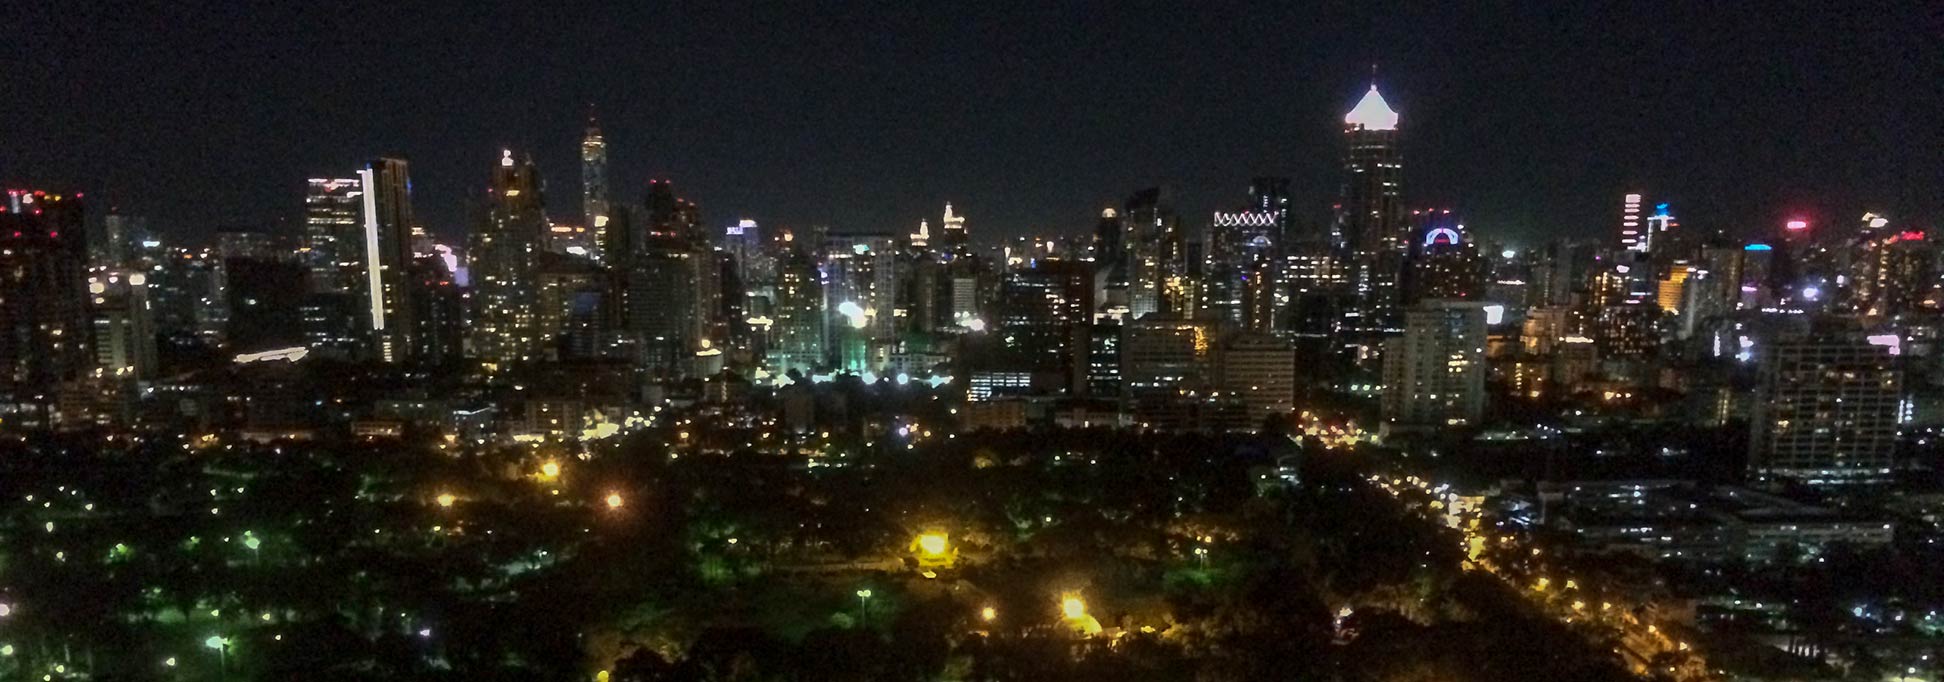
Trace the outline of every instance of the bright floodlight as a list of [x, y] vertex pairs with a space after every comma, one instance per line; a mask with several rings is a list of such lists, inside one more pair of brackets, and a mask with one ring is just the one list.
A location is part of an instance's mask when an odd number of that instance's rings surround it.
[[439, 506], [448, 508], [453, 506], [456, 502], [456, 495], [449, 493], [442, 493], [437, 496], [436, 501]]
[[948, 548], [947, 537], [941, 533], [927, 533], [920, 536], [918, 540], [919, 547], [926, 555], [937, 556], [945, 554]]
[[542, 477], [550, 479], [556, 478], [561, 474], [561, 466], [557, 462], [549, 461], [542, 465], [541, 470]]
[[980, 614], [982, 619], [989, 622], [995, 620], [997, 616], [996, 608], [989, 606], [983, 608]]
[[605, 502], [610, 509], [620, 509], [624, 504], [624, 499], [619, 493], [610, 493], [605, 497]]
[[1064, 616], [1069, 619], [1078, 619], [1083, 618], [1087, 615], [1085, 602], [1076, 594], [1068, 594], [1063, 597], [1061, 603], [1061, 609]]

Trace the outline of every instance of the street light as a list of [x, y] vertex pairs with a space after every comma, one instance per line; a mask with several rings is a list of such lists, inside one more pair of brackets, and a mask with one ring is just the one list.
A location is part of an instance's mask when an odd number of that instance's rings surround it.
[[542, 478], [551, 480], [559, 477], [561, 471], [561, 467], [556, 461], [548, 461], [543, 464], [540, 471]]
[[455, 494], [449, 493], [441, 493], [436, 497], [436, 501], [439, 506], [443, 508], [449, 508], [455, 505], [457, 499]]
[[226, 658], [227, 648], [230, 643], [228, 639], [217, 635], [213, 635], [204, 640], [204, 646], [217, 651], [219, 655], [219, 680], [226, 675]]
[[620, 509], [625, 503], [624, 498], [618, 493], [610, 493], [605, 498], [606, 505], [611, 509]]
[[1087, 615], [1085, 603], [1077, 593], [1068, 593], [1062, 596], [1061, 611], [1065, 618], [1075, 620], [1083, 618]]
[[854, 593], [860, 600], [860, 613], [859, 620], [861, 624], [867, 622], [868, 616], [868, 600], [874, 595], [871, 589], [859, 589]]
[[980, 615], [982, 620], [989, 622], [995, 621], [997, 617], [996, 607], [988, 606], [982, 609]]

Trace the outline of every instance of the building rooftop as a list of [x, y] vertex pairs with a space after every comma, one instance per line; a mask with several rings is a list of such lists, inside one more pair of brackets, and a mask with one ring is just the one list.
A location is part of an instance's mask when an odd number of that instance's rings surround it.
[[1369, 91], [1345, 117], [1345, 124], [1371, 130], [1396, 130], [1399, 122], [1399, 114], [1391, 108], [1373, 83]]

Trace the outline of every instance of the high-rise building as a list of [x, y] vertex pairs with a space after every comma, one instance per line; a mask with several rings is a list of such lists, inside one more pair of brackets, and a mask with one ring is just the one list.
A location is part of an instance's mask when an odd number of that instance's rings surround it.
[[128, 266], [136, 257], [140, 242], [147, 237], [146, 222], [142, 217], [123, 214], [119, 209], [111, 207], [100, 223], [101, 230], [88, 238], [92, 267], [111, 268]]
[[1088, 344], [1085, 335], [1091, 325], [1093, 309], [1093, 275], [1089, 263], [1073, 260], [1036, 260], [1025, 268], [1008, 273], [1001, 280], [993, 311], [998, 335], [1005, 348], [1004, 356], [1006, 368], [1060, 377], [1060, 389], [1078, 393], [1086, 381]]
[[407, 161], [395, 158], [380, 158], [372, 161], [358, 174], [365, 191], [362, 196], [364, 206], [365, 296], [368, 309], [375, 357], [388, 362], [399, 362], [408, 358], [416, 342], [414, 294], [407, 271], [414, 259], [412, 244], [413, 215]]
[[1486, 262], [1463, 225], [1450, 210], [1414, 210], [1411, 215], [1412, 231], [1407, 268], [1404, 273], [1403, 300], [1408, 304], [1431, 299], [1462, 300], [1479, 300], [1484, 292]]
[[672, 182], [665, 180], [652, 180], [645, 204], [646, 214], [646, 234], [650, 237], [670, 237], [697, 244], [706, 243], [707, 239], [702, 230], [699, 218], [699, 209], [695, 204], [676, 195]]
[[1213, 322], [1171, 319], [1155, 316], [1125, 322], [1119, 348], [1121, 357], [1121, 377], [1125, 393], [1131, 396], [1159, 393], [1170, 394], [1206, 388], [1217, 381], [1216, 369], [1217, 328]]
[[1256, 178], [1250, 189], [1251, 205], [1240, 211], [1214, 213], [1207, 236], [1201, 289], [1202, 313], [1252, 330], [1269, 331], [1280, 308], [1277, 283], [1281, 268], [1273, 266], [1281, 257], [1280, 243], [1289, 231], [1288, 180], [1283, 178]]
[[511, 151], [505, 151], [491, 173], [486, 203], [468, 250], [471, 261], [469, 274], [474, 291], [471, 353], [494, 367], [538, 358], [544, 341], [538, 326], [536, 275], [541, 242], [547, 225], [539, 175], [531, 159], [516, 161]]
[[305, 233], [301, 249], [310, 271], [310, 290], [315, 293], [344, 294], [362, 290], [364, 281], [363, 186], [361, 178], [313, 178], [308, 180], [305, 204]]
[[1668, 203], [1660, 203], [1656, 205], [1654, 214], [1646, 218], [1644, 229], [1640, 235], [1637, 250], [1644, 252], [1672, 252], [1679, 255], [1674, 243], [1677, 236], [1675, 229], [1680, 225], [1672, 214]]
[[[408, 163], [398, 158], [377, 158], [358, 171], [356, 178], [311, 178], [307, 184], [304, 233], [298, 252], [306, 269], [310, 296], [302, 304], [306, 336], [320, 348], [399, 362], [410, 357], [414, 344], [414, 292], [406, 272], [413, 258], [412, 237], [413, 220]], [[268, 239], [259, 233], [226, 231], [222, 259], [245, 258], [258, 261], [279, 258], [285, 249], [257, 242]]]
[[97, 271], [89, 276], [88, 290], [92, 300], [93, 341], [97, 377], [146, 381], [154, 378], [157, 370], [157, 339], [153, 307], [149, 299], [148, 275], [144, 272], [114, 269]]
[[1638, 193], [1629, 193], [1624, 195], [1620, 225], [1620, 244], [1623, 250], [1636, 251], [1647, 251], [1648, 245], [1643, 236], [1640, 212], [1644, 196]]
[[626, 272], [628, 330], [637, 340], [643, 365], [662, 372], [673, 373], [683, 371], [687, 359], [711, 341], [705, 330], [712, 316], [706, 297], [707, 289], [706, 279], [712, 279], [715, 263], [709, 251], [697, 249], [690, 243], [670, 237], [651, 236], [645, 249], [630, 259]]
[[1893, 472], [1902, 381], [1894, 335], [1888, 345], [1878, 345], [1858, 330], [1825, 327], [1776, 339], [1760, 351], [1759, 380], [1751, 414], [1750, 473], [1756, 477], [1794, 478], [1813, 484], [1884, 480]]
[[601, 129], [590, 111], [588, 123], [580, 146], [582, 190], [583, 227], [591, 233], [595, 249], [588, 255], [599, 262], [604, 256], [599, 250], [607, 241], [604, 236], [610, 218], [606, 144]]
[[1222, 389], [1226, 392], [1239, 395], [1255, 417], [1289, 412], [1294, 405], [1296, 385], [1296, 353], [1287, 341], [1265, 334], [1246, 334], [1231, 340], [1222, 355]]
[[969, 249], [969, 236], [966, 229], [964, 216], [955, 213], [951, 204], [947, 203], [944, 209], [939, 237], [946, 251], [956, 255], [965, 255]]
[[45, 428], [55, 426], [60, 417], [56, 412], [57, 392], [66, 384], [82, 377], [93, 364], [87, 291], [85, 282], [87, 258], [81, 197], [38, 191], [9, 190], [0, 211], [0, 291], [0, 425], [9, 428]]
[[1337, 212], [1338, 232], [1343, 235], [1353, 271], [1351, 279], [1356, 296], [1353, 326], [1365, 331], [1386, 329], [1392, 324], [1401, 298], [1400, 281], [1408, 247], [1408, 230], [1402, 205], [1402, 155], [1400, 147], [1399, 115], [1391, 109], [1374, 85], [1345, 118], [1344, 186]]
[[436, 366], [458, 361], [464, 356], [465, 336], [465, 294], [458, 281], [453, 262], [446, 261], [451, 250], [439, 245], [428, 255], [417, 255], [407, 272], [409, 286], [413, 287], [414, 346], [409, 355], [418, 363]]
[[1902, 231], [1877, 235], [1862, 244], [1851, 274], [1852, 297], [1857, 310], [1873, 317], [1891, 318], [1913, 312], [1931, 294], [1938, 283], [1936, 251], [1924, 231]]
[[1381, 402], [1386, 429], [1429, 428], [1478, 424], [1484, 409], [1485, 349], [1487, 342], [1486, 314], [1482, 304], [1432, 300], [1422, 302], [1404, 312], [1404, 333], [1387, 341], [1383, 359], [1384, 385]]
[[1193, 314], [1194, 302], [1189, 296], [1187, 246], [1166, 188], [1156, 187], [1139, 191], [1129, 198], [1122, 213], [1124, 242], [1127, 250], [1128, 264], [1129, 315], [1138, 318], [1155, 312], [1184, 317]]
[[787, 248], [778, 262], [773, 321], [766, 364], [777, 374], [797, 370], [807, 373], [825, 365], [824, 352], [825, 325], [824, 296], [821, 278], [815, 265], [800, 248]]

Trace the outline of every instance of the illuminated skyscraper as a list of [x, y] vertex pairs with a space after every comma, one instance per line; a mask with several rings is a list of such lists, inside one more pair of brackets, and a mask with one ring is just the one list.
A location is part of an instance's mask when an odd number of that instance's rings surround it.
[[148, 275], [144, 272], [113, 269], [94, 272], [89, 278], [89, 292], [92, 298], [93, 341], [97, 376], [114, 379], [141, 380], [153, 379], [157, 369], [157, 343], [154, 312], [149, 300]]
[[1206, 240], [1206, 260], [1203, 265], [1202, 308], [1206, 314], [1257, 331], [1271, 331], [1282, 297], [1277, 296], [1277, 281], [1281, 268], [1275, 265], [1281, 258], [1281, 242], [1289, 231], [1288, 180], [1284, 178], [1256, 178], [1250, 188], [1250, 205], [1242, 211], [1214, 213]]
[[1779, 338], [1760, 349], [1759, 381], [1750, 417], [1750, 473], [1755, 476], [1796, 478], [1812, 484], [1888, 479], [1895, 461], [1902, 379], [1895, 334], [1882, 345], [1855, 329], [1819, 328], [1805, 334]]
[[1635, 251], [1645, 251], [1648, 245], [1642, 237], [1641, 213], [1642, 195], [1637, 193], [1628, 193], [1623, 198], [1623, 205], [1620, 226], [1620, 244], [1623, 249]]
[[1344, 184], [1337, 219], [1353, 269], [1351, 279], [1356, 295], [1355, 311], [1359, 318], [1350, 325], [1366, 330], [1387, 328], [1393, 321], [1401, 296], [1399, 283], [1408, 247], [1408, 231], [1402, 206], [1402, 162], [1398, 113], [1391, 109], [1374, 85], [1345, 118]]
[[1637, 250], [1645, 252], [1673, 251], [1675, 236], [1674, 229], [1678, 226], [1678, 222], [1671, 214], [1667, 203], [1656, 204], [1655, 213], [1647, 218], [1644, 231], [1640, 235]]
[[1193, 301], [1186, 296], [1188, 268], [1186, 246], [1179, 222], [1165, 188], [1155, 187], [1136, 192], [1126, 203], [1122, 218], [1128, 262], [1129, 315], [1137, 319], [1150, 313], [1185, 316], [1193, 313]]
[[413, 260], [411, 228], [413, 219], [407, 161], [395, 158], [380, 158], [369, 162], [359, 175], [363, 186], [365, 267], [366, 281], [364, 290], [377, 357], [387, 362], [397, 362], [406, 359], [415, 347], [414, 289], [406, 272]]
[[610, 218], [606, 144], [597, 122], [590, 111], [588, 123], [581, 145], [580, 152], [582, 164], [581, 175], [583, 183], [582, 204], [584, 217], [582, 225], [592, 233], [594, 248], [590, 254], [597, 262], [603, 258], [600, 247], [606, 244], [605, 231]]
[[1083, 261], [1040, 259], [1023, 268], [1006, 274], [999, 285], [993, 312], [995, 326], [1006, 349], [1004, 363], [1006, 369], [1027, 371], [1036, 374], [1056, 374], [1060, 379], [1060, 389], [1081, 392], [1086, 381], [1088, 349], [1086, 334], [1091, 326], [1093, 310], [1093, 272], [1089, 264]]
[[939, 237], [946, 250], [952, 252], [956, 255], [964, 255], [969, 247], [969, 236], [966, 229], [964, 216], [955, 214], [951, 204], [947, 203], [944, 209]]
[[80, 378], [91, 367], [89, 301], [85, 278], [87, 259], [81, 198], [38, 191], [8, 190], [5, 203], [0, 209], [0, 283], [0, 417], [8, 426], [52, 427], [59, 417], [54, 410], [58, 390], [66, 383]]
[[825, 315], [822, 283], [815, 265], [800, 248], [786, 248], [778, 263], [771, 340], [765, 364], [778, 374], [797, 369], [807, 373], [825, 364], [824, 357]]
[[481, 360], [498, 366], [537, 358], [543, 342], [537, 319], [537, 261], [546, 224], [540, 178], [531, 160], [516, 162], [511, 151], [505, 151], [492, 172], [483, 214], [472, 235], [470, 277], [474, 291], [471, 353]]
[[303, 252], [310, 274], [311, 292], [326, 294], [345, 294], [364, 289], [363, 188], [361, 179], [355, 178], [313, 178], [308, 180], [305, 204], [305, 230]]
[[1410, 251], [1404, 282], [1403, 299], [1407, 305], [1430, 299], [1462, 300], [1477, 300], [1482, 298], [1485, 281], [1485, 262], [1464, 226], [1449, 209], [1428, 209], [1412, 211]]

